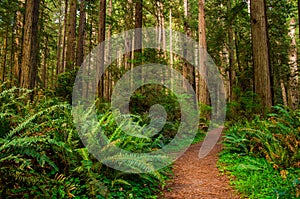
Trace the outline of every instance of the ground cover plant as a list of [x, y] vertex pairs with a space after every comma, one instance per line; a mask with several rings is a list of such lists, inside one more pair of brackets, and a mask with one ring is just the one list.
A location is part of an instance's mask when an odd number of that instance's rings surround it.
[[220, 156], [219, 166], [221, 170], [229, 172], [232, 177], [232, 184], [245, 196], [251, 198], [298, 198], [300, 193], [299, 185], [300, 169], [300, 110], [294, 111], [286, 107], [280, 106], [274, 106], [271, 114], [266, 118], [261, 118], [257, 116], [251, 121], [244, 120], [229, 127], [224, 136], [224, 150]]
[[[1, 183], [0, 196], [6, 198], [15, 198], [19, 197], [32, 198], [66, 198], [70, 197], [81, 198], [155, 198], [155, 196], [163, 186], [169, 170], [168, 168], [154, 173], [131, 175], [114, 170], [107, 167], [91, 156], [80, 140], [73, 124], [70, 105], [55, 98], [45, 96], [32, 102], [28, 101], [28, 95], [32, 92], [24, 89], [12, 88], [7, 90], [2, 90], [0, 97], [2, 102], [0, 118], [1, 130], [1, 150], [0, 163]], [[135, 140], [123, 136], [122, 145], [124, 149], [135, 151], [143, 149], [149, 150], [155, 147], [155, 142]], [[115, 136], [119, 133], [116, 130], [114, 121], [109, 121], [111, 117], [109, 112], [99, 115], [99, 119], [103, 128], [107, 128], [109, 133]]]

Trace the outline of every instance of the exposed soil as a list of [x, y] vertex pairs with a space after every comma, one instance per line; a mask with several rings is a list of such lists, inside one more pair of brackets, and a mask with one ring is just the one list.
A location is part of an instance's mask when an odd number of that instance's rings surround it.
[[173, 173], [174, 171], [174, 176], [168, 183], [162, 198], [171, 199], [236, 199], [240, 198], [236, 192], [231, 188], [229, 184], [229, 180], [226, 176], [221, 174], [216, 166], [218, 158], [218, 154], [221, 150], [222, 147], [221, 144], [217, 144], [210, 153], [205, 158], [201, 159], [198, 158], [198, 154], [202, 143], [200, 143], [190, 147], [174, 164]]

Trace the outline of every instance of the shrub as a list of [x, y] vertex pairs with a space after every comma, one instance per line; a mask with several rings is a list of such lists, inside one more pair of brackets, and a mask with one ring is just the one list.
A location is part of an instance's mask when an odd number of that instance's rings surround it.
[[[93, 157], [83, 145], [80, 140], [75, 128], [71, 112], [71, 106], [66, 103], [61, 103], [58, 99], [41, 96], [36, 100], [32, 102], [28, 101], [28, 95], [31, 91], [23, 89], [12, 88], [0, 91], [0, 100], [5, 103], [0, 104], [0, 154], [0, 184], [1, 182], [0, 195], [1, 198], [77, 198], [113, 198], [118, 195], [127, 198], [137, 198], [143, 196], [150, 198], [154, 195], [164, 183], [166, 177], [165, 170], [155, 172], [146, 174], [134, 175], [123, 173], [107, 167]], [[99, 123], [101, 127], [110, 129], [106, 132], [113, 137], [120, 136], [124, 148], [132, 151], [151, 150], [151, 147], [157, 146], [158, 142], [154, 143], [145, 140], [145, 142], [122, 135], [116, 126], [115, 121], [111, 119], [111, 112], [99, 115]], [[108, 157], [117, 160], [120, 156]], [[143, 184], [150, 184], [150, 189]], [[145, 163], [143, 167], [152, 166]], [[135, 164], [137, 168], [141, 165]], [[134, 156], [131, 161], [134, 163]]]
[[258, 117], [251, 121], [235, 125], [229, 129], [224, 137], [224, 145], [226, 150], [246, 155], [250, 155], [258, 157], [264, 157], [276, 167], [286, 168], [291, 167], [300, 167], [300, 110], [293, 111], [281, 106], [275, 106], [274, 109], [275, 113], [269, 115], [267, 119], [263, 120]]

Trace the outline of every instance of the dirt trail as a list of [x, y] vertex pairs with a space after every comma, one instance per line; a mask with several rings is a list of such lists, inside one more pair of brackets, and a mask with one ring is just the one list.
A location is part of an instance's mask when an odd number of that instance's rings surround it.
[[217, 144], [210, 153], [209, 155], [202, 159], [198, 159], [198, 154], [202, 143], [199, 143], [190, 147], [174, 164], [174, 176], [168, 183], [162, 198], [171, 199], [239, 199], [240, 197], [236, 193], [229, 185], [229, 181], [227, 177], [221, 174], [216, 166], [218, 158], [218, 154], [221, 150], [221, 144]]

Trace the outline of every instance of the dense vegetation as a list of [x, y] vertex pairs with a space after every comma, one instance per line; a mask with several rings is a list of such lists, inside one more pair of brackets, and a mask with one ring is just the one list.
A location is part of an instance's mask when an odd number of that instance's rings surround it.
[[265, 119], [257, 116], [249, 121], [246, 120], [233, 123], [226, 132], [224, 138], [224, 150], [221, 155], [219, 166], [221, 170], [229, 171], [233, 179], [232, 184], [245, 196], [252, 198], [296, 198], [300, 197], [300, 136], [300, 110], [294, 111], [282, 106], [274, 106], [271, 114]]
[[[300, 91], [299, 86], [300, 0], [169, 0], [0, 0], [0, 198], [158, 198], [165, 187], [167, 179], [172, 178], [171, 165], [153, 172], [154, 162], [137, 161], [135, 155], [125, 157], [115, 154], [106, 161], [122, 161], [126, 167], [134, 169], [137, 174], [122, 172], [105, 165], [92, 155], [85, 145], [73, 120], [72, 95], [76, 76], [86, 57], [102, 42], [124, 31], [133, 30], [134, 36], [119, 44], [120, 49], [102, 49], [96, 58], [101, 69], [106, 61], [113, 61], [98, 82], [93, 85], [86, 83], [86, 88], [97, 87], [93, 107], [96, 111], [96, 122], [105, 133], [111, 145], [100, 150], [110, 150], [110, 146], [114, 145], [128, 151], [138, 153], [156, 151], [171, 143], [181, 126], [182, 114], [181, 100], [190, 97], [184, 94], [178, 95], [162, 83], [172, 82], [176, 79], [187, 80], [197, 95], [190, 101], [198, 102], [200, 111], [198, 127], [193, 144], [202, 141], [209, 126], [213, 113], [225, 109], [227, 119], [223, 139], [224, 149], [220, 156], [219, 169], [231, 177], [232, 186], [245, 198], [300, 198]], [[122, 130], [111, 110], [111, 97], [115, 87], [123, 75], [137, 67], [149, 63], [157, 63], [168, 66], [178, 73], [178, 77], [164, 73], [160, 85], [148, 84], [138, 88], [130, 97], [130, 121], [144, 129], [151, 121], [149, 110], [159, 103], [167, 112], [166, 122], [159, 134], [151, 137], [135, 137]], [[153, 27], [156, 32], [154, 42], [159, 44], [157, 49], [143, 49], [142, 27]], [[207, 83], [197, 70], [188, 61], [187, 57], [202, 66], [215, 65], [218, 73], [211, 76], [213, 80]], [[195, 42], [190, 46], [175, 37], [175, 31], [185, 34]], [[222, 96], [226, 97], [227, 106], [213, 107], [213, 101], [222, 101]], [[221, 92], [209, 92], [209, 87], [225, 87]], [[214, 81], [215, 76], [223, 81], [223, 86]], [[202, 74], [212, 74], [203, 67]], [[190, 113], [189, 117], [198, 119], [198, 115]], [[202, 47], [204, 55], [194, 47]], [[93, 76], [98, 70], [87, 72]], [[185, 86], [180, 85], [180, 90], [186, 90]], [[88, 111], [81, 118], [88, 118]], [[112, 54], [118, 59], [110, 60]], [[169, 36], [169, 30], [160, 27], [174, 30]], [[121, 37], [129, 37], [128, 32]], [[123, 54], [121, 49], [129, 51]], [[161, 163], [167, 159], [160, 158]]]
[[[6, 90], [6, 85], [2, 83], [0, 92], [1, 106], [0, 118], [1, 130], [0, 134], [1, 148], [0, 170], [1, 176], [1, 187], [0, 196], [6, 198], [66, 198], [70, 197], [81, 198], [156, 198], [160, 191], [165, 185], [165, 181], [171, 173], [170, 168], [168, 167], [156, 172], [141, 174], [131, 174], [112, 169], [104, 165], [92, 156], [83, 145], [74, 126], [70, 105], [53, 96], [44, 95], [32, 102], [28, 101], [28, 97], [32, 91], [14, 87]], [[160, 148], [174, 136], [178, 127], [178, 123], [174, 118], [164, 129], [165, 135], [156, 137], [152, 139], [140, 139], [127, 135], [117, 127], [114, 118], [105, 105], [101, 104], [99, 108], [99, 122], [112, 143], [126, 150], [134, 152], [146, 152]], [[128, 164], [137, 169], [146, 170], [152, 164], [142, 163], [137, 163], [135, 157], [131, 158]], [[194, 141], [199, 142], [203, 137], [203, 133], [199, 132]], [[131, 115], [137, 122], [142, 121], [141, 116]], [[122, 159], [122, 156], [116, 156], [114, 160]]]
[[[1, 109], [1, 157], [0, 161], [1, 183], [1, 190], [0, 195], [4, 198], [15, 198], [19, 197], [32, 198], [65, 198], [69, 197], [82, 198], [153, 198], [164, 184], [167, 175], [168, 168], [155, 173], [145, 174], [128, 174], [116, 171], [107, 167], [91, 156], [87, 150], [82, 144], [74, 127], [71, 112], [71, 107], [67, 103], [61, 102], [56, 98], [44, 96], [32, 102], [28, 102], [28, 96], [31, 91], [24, 89], [11, 88], [6, 90], [5, 85], [1, 85], [1, 90], [0, 97], [2, 102]], [[142, 143], [128, 137], [123, 138], [119, 136], [120, 141], [124, 149], [135, 151], [150, 149], [155, 148], [160, 143], [150, 140], [146, 140]], [[118, 134], [113, 120], [108, 112], [99, 116], [102, 127], [107, 129], [107, 134]]]

